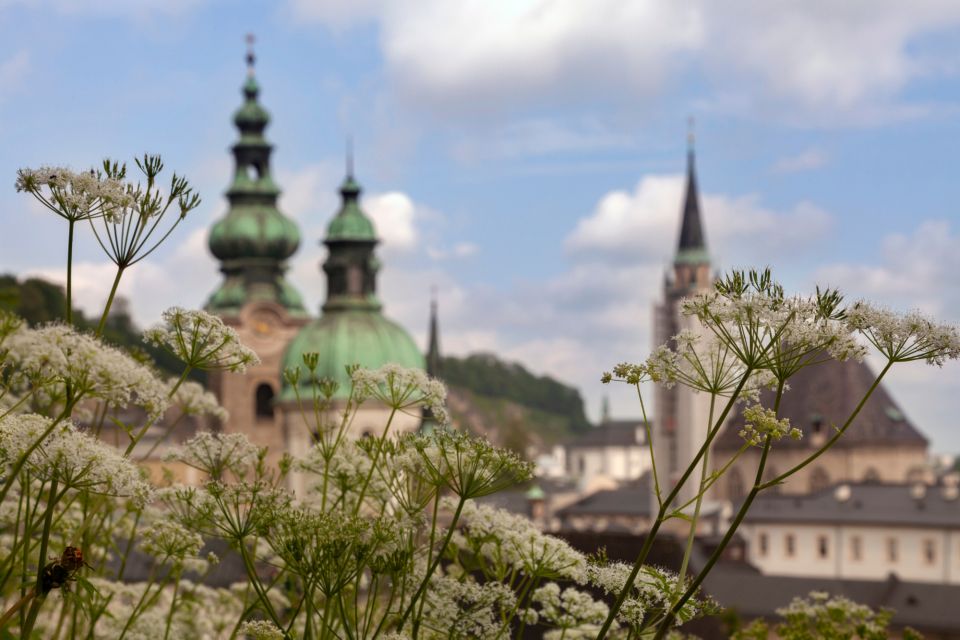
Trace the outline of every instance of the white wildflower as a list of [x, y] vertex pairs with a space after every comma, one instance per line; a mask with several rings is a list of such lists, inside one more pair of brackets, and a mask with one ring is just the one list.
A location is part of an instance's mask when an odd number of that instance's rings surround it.
[[[465, 544], [475, 552], [485, 556], [504, 575], [513, 571], [522, 572], [529, 576], [548, 579], [561, 578], [581, 582], [585, 580], [587, 563], [585, 557], [563, 540], [543, 533], [528, 519], [500, 509], [470, 501], [465, 504], [461, 516], [462, 530]], [[454, 507], [452, 499], [445, 498], [443, 504], [448, 508]]]
[[100, 399], [115, 407], [125, 407], [132, 404], [140, 405], [153, 417], [160, 415], [168, 405], [166, 387], [151, 370], [120, 350], [105, 345], [93, 336], [79, 333], [67, 325], [52, 324], [36, 329], [22, 329], [11, 336], [5, 343], [9, 350], [6, 362], [29, 375], [56, 380], [62, 385], [69, 385], [75, 397], [90, 397]]
[[[191, 381], [184, 381], [176, 390], [171, 399], [171, 403], [179, 408], [182, 414], [199, 416], [208, 415], [212, 416], [225, 423], [230, 415], [219, 403], [215, 394], [205, 389], [201, 384]], [[167, 387], [172, 390], [177, 383], [177, 379], [170, 378], [167, 382]]]
[[802, 433], [797, 427], [792, 427], [788, 418], [777, 419], [776, 412], [757, 404], [743, 410], [744, 428], [738, 433], [748, 444], [754, 446], [762, 444], [768, 435], [774, 441], [779, 440], [786, 436], [799, 441], [802, 437]]
[[8, 463], [14, 463], [29, 451], [25, 464], [35, 476], [45, 479], [57, 478], [62, 485], [89, 490], [93, 492], [121, 496], [145, 496], [149, 491], [149, 485], [143, 481], [141, 470], [115, 448], [77, 430], [73, 424], [66, 421], [56, 425], [48, 418], [35, 414], [12, 415], [0, 420], [0, 456]]
[[205, 472], [213, 479], [221, 479], [227, 470], [238, 477], [242, 477], [255, 466], [262, 454], [261, 448], [255, 447], [243, 433], [213, 433], [205, 431], [199, 433], [179, 447], [172, 450], [166, 454], [165, 460], [181, 462], [189, 466]]
[[960, 331], [953, 325], [937, 324], [916, 311], [904, 314], [898, 314], [862, 301], [852, 306], [848, 311], [846, 320], [850, 328], [859, 332], [889, 360], [899, 362], [918, 360], [925, 360], [930, 364], [942, 366], [946, 360], [960, 358]]
[[16, 190], [30, 193], [44, 206], [65, 219], [75, 221], [103, 217], [110, 220], [116, 220], [134, 205], [133, 187], [119, 179], [94, 171], [75, 172], [65, 167], [42, 166], [36, 169], [21, 169], [17, 171]]
[[144, 332], [145, 341], [164, 349], [182, 361], [192, 369], [210, 370], [223, 369], [236, 372], [244, 372], [247, 367], [261, 362], [254, 351], [241, 343], [238, 335], [234, 329], [224, 324], [219, 317], [197, 310], [186, 310], [176, 306], [163, 312], [163, 325], [152, 328]]
[[416, 407], [424, 407], [429, 409], [439, 424], [445, 424], [449, 422], [445, 405], [447, 390], [440, 381], [430, 378], [423, 370], [406, 368], [393, 364], [387, 364], [375, 370], [358, 368], [351, 374], [357, 398], [373, 398], [398, 411], [408, 411]]
[[142, 547], [145, 552], [165, 562], [170, 561], [181, 564], [187, 557], [196, 557], [203, 545], [203, 538], [198, 534], [188, 530], [178, 523], [161, 518], [155, 521], [142, 532]]
[[239, 630], [240, 633], [245, 635], [250, 640], [283, 640], [285, 636], [284, 632], [280, 629], [271, 621], [260, 620], [256, 621], [247, 621], [242, 624]]
[[579, 627], [578, 632], [587, 632], [586, 627], [590, 627], [595, 638], [610, 609], [605, 603], [594, 600], [589, 594], [570, 587], [562, 590], [556, 583], [550, 582], [535, 590], [531, 597], [531, 601], [540, 605], [539, 616], [544, 623], [563, 630], [568, 630]]
[[426, 595], [422, 624], [427, 633], [420, 635], [437, 640], [455, 639], [494, 638], [503, 627], [500, 613], [509, 611], [516, 605], [515, 593], [504, 583], [493, 581], [480, 584], [469, 577], [461, 579], [443, 575], [436, 575], [431, 580], [431, 587]]
[[533, 477], [533, 465], [520, 459], [514, 452], [493, 447], [486, 439], [472, 437], [461, 432], [445, 430], [436, 430], [428, 436], [413, 442], [425, 464], [426, 471], [438, 486], [445, 485], [456, 494], [466, 499], [482, 497], [502, 490], [506, 487]]

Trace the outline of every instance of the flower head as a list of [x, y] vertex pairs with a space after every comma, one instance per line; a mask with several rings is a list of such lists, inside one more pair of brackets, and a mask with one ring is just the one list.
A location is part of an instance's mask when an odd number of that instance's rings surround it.
[[396, 410], [406, 411], [416, 407], [427, 407], [439, 424], [446, 424], [448, 420], [445, 404], [447, 390], [439, 380], [429, 378], [422, 370], [402, 367], [394, 364], [388, 364], [374, 370], [358, 368], [351, 372], [357, 398], [373, 398]]
[[219, 317], [197, 310], [186, 310], [179, 307], [172, 307], [162, 313], [164, 325], [152, 328], [144, 332], [144, 340], [165, 350], [179, 359], [192, 369], [211, 370], [223, 369], [236, 372], [244, 372], [247, 366], [258, 364], [260, 361], [255, 352], [241, 343], [238, 335], [234, 329], [225, 325]]

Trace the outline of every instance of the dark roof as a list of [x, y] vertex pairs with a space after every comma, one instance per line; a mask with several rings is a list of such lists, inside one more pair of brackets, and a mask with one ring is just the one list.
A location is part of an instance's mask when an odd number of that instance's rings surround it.
[[696, 177], [694, 152], [692, 148], [688, 150], [687, 184], [678, 247], [679, 253], [688, 250], [701, 250], [707, 248], [700, 218], [699, 198]]
[[[792, 425], [803, 430], [805, 436], [800, 440], [785, 438], [777, 443], [773, 450], [785, 448], [809, 448], [815, 422], [822, 422], [823, 433], [832, 433], [834, 426], [841, 426], [874, 382], [876, 376], [864, 362], [830, 360], [824, 363], [804, 368], [789, 380], [789, 390], [783, 394], [779, 415], [789, 418]], [[926, 447], [928, 442], [907, 417], [881, 384], [873, 393], [853, 423], [835, 446], [840, 447], [856, 447], [865, 445], [910, 446]], [[743, 426], [742, 405], [717, 438], [715, 445], [717, 449], [732, 450], [739, 449], [743, 442], [739, 434]], [[773, 407], [774, 391], [764, 390], [760, 394], [761, 405]]]
[[[771, 522], [782, 523], [819, 523], [871, 525], [895, 525], [925, 527], [943, 527], [960, 528], [960, 499], [946, 495], [943, 487], [925, 487], [921, 485], [860, 483], [862, 484], [837, 485], [812, 494], [797, 496], [762, 494], [756, 498], [745, 519], [749, 523]], [[923, 490], [923, 497], [914, 497], [913, 492], [917, 489]], [[841, 501], [837, 496], [849, 492]]]
[[644, 423], [642, 419], [633, 420], [608, 420], [597, 426], [592, 428], [575, 440], [567, 444], [567, 448], [576, 448], [618, 446], [637, 446], [646, 444], [646, 435], [643, 429]]
[[960, 585], [902, 582], [894, 574], [884, 581], [870, 581], [762, 575], [738, 566], [719, 562], [706, 578], [703, 588], [722, 605], [733, 609], [742, 616], [749, 618], [757, 617], [776, 618], [775, 609], [787, 606], [795, 596], [804, 596], [812, 591], [825, 591], [833, 595], [842, 595], [856, 602], [876, 609], [883, 607], [895, 610], [893, 624], [899, 627], [909, 626], [926, 633], [938, 632], [955, 634], [960, 633], [960, 618], [957, 614], [957, 605], [960, 601]]
[[650, 475], [646, 474], [637, 480], [624, 485], [616, 489], [598, 491], [587, 496], [557, 512], [560, 517], [587, 515], [604, 515], [649, 516], [652, 512], [651, 502], [653, 497], [649, 481]]
[[513, 513], [529, 516], [530, 507], [527, 493], [534, 484], [541, 489], [547, 499], [556, 494], [571, 493], [577, 490], [577, 485], [575, 481], [569, 478], [553, 478], [539, 477], [521, 486], [515, 487], [476, 499], [478, 503], [506, 510]]

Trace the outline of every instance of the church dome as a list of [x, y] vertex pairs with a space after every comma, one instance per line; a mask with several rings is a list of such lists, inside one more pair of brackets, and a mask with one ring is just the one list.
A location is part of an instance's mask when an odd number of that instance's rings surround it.
[[[288, 346], [282, 362], [283, 369], [301, 368], [301, 386], [299, 390], [301, 398], [310, 399], [312, 392], [307, 385], [308, 373], [303, 364], [303, 353], [314, 352], [319, 353], [319, 362], [316, 372], [316, 376], [331, 378], [339, 383], [337, 397], [346, 398], [352, 386], [346, 372], [346, 366], [357, 364], [365, 368], [374, 369], [387, 364], [395, 364], [409, 368], [425, 369], [425, 359], [410, 335], [399, 325], [376, 311], [366, 310], [342, 310], [327, 313], [303, 328]], [[296, 400], [294, 389], [285, 381], [280, 400]]]
[[232, 206], [227, 216], [215, 223], [211, 230], [208, 243], [212, 253], [218, 260], [251, 259], [266, 258], [274, 260], [285, 260], [294, 254], [299, 245], [300, 235], [296, 224], [271, 205], [244, 204]]
[[269, 113], [257, 100], [259, 92], [259, 85], [254, 77], [248, 77], [243, 87], [245, 102], [234, 114], [234, 124], [243, 132], [262, 132], [269, 122]]

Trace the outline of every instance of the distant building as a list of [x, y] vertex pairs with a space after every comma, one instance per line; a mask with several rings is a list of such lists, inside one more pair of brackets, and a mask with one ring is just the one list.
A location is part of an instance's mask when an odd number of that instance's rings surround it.
[[[312, 319], [304, 307], [301, 296], [286, 278], [287, 261], [299, 247], [300, 237], [296, 224], [280, 212], [276, 204], [280, 191], [272, 177], [270, 165], [272, 146], [263, 135], [270, 117], [258, 100], [260, 88], [253, 71], [253, 54], [248, 53], [248, 77], [243, 87], [244, 103], [233, 117], [241, 137], [232, 149], [235, 161], [234, 179], [227, 193], [228, 213], [212, 227], [209, 239], [210, 252], [220, 261], [224, 280], [205, 304], [207, 310], [222, 317], [262, 359], [244, 375], [222, 372], [211, 376], [210, 385], [231, 416], [223, 430], [244, 432], [256, 445], [269, 446], [272, 459], [285, 452], [300, 453], [310, 444], [311, 434], [300, 415], [295, 390], [284, 382], [283, 371], [289, 367], [302, 367], [302, 354], [317, 351], [320, 360], [315, 375], [334, 379], [340, 384], [337, 399], [344, 400], [351, 389], [345, 366], [355, 364], [374, 369], [388, 363], [424, 369], [424, 357], [406, 330], [384, 316], [376, 291], [376, 278], [381, 265], [374, 251], [378, 241], [373, 223], [360, 207], [361, 189], [350, 170], [340, 189], [342, 205], [329, 224], [324, 242], [329, 252], [323, 266], [327, 281], [327, 295], [320, 318]], [[368, 401], [353, 422], [354, 436], [381, 433], [389, 411]], [[421, 416], [398, 415], [390, 428], [395, 433], [417, 429]], [[299, 392], [309, 405], [312, 397], [307, 382], [309, 375], [302, 375]]]
[[[770, 490], [791, 494], [817, 492], [832, 484], [868, 482], [899, 483], [932, 482], [933, 474], [928, 470], [927, 455], [928, 442], [881, 384], [873, 393], [845, 434], [826, 452], [783, 484]], [[824, 443], [851, 413], [875, 380], [875, 375], [865, 363], [853, 361], [841, 362], [833, 361], [800, 370], [790, 381], [790, 389], [783, 396], [779, 413], [804, 433], [800, 440], [785, 438], [772, 447], [765, 469], [765, 478], [770, 479], [798, 464]], [[713, 495], [719, 498], [737, 501], [749, 491], [759, 459], [759, 448], [746, 451], [717, 485]], [[738, 434], [743, 426], [742, 411], [737, 411], [713, 444], [714, 460], [719, 463], [732, 457], [744, 442]], [[773, 392], [764, 390], [760, 397], [763, 406], [773, 406]]]
[[565, 531], [643, 534], [648, 531], [655, 513], [652, 487], [650, 481], [651, 476], [647, 474], [641, 478], [614, 488], [597, 490], [556, 512], [560, 530]]
[[[808, 493], [838, 482], [880, 481], [889, 483], [932, 482], [933, 476], [927, 469], [927, 441], [881, 384], [842, 438], [829, 451], [777, 489], [786, 493]], [[769, 479], [791, 468], [822, 445], [837, 426], [841, 425], [876, 379], [866, 363], [833, 361], [804, 369], [790, 380], [790, 388], [783, 396], [780, 413], [803, 431], [804, 437], [798, 441], [783, 439], [772, 449], [764, 475]], [[654, 347], [670, 342], [681, 330], [704, 331], [697, 320], [680, 314], [679, 303], [684, 298], [712, 289], [713, 283], [697, 184], [693, 140], [691, 135], [687, 157], [687, 178], [678, 243], [673, 263], [664, 280], [662, 300], [654, 309]], [[706, 439], [709, 414], [709, 396], [678, 385], [668, 388], [658, 385], [654, 389], [655, 413], [652, 432], [660, 486], [671, 489]], [[708, 501], [737, 501], [750, 489], [760, 453], [756, 448], [746, 451], [707, 495]], [[742, 406], [738, 407], [723, 426], [710, 451], [709, 467], [717, 470], [741, 448]], [[679, 495], [679, 503], [685, 502], [695, 495], [696, 481], [688, 481]], [[764, 406], [773, 407], [772, 391], [760, 394]], [[690, 476], [699, 478], [699, 467]]]
[[761, 494], [754, 502], [739, 531], [747, 541], [747, 559], [765, 575], [815, 577], [862, 580], [883, 580], [892, 574], [905, 581], [960, 585], [960, 494], [956, 484], [934, 487], [918, 484], [886, 484], [862, 483], [837, 485], [803, 496]]
[[567, 444], [565, 450], [566, 469], [568, 477], [576, 480], [582, 491], [589, 492], [598, 488], [611, 488], [620, 483], [637, 479], [652, 468], [646, 434], [646, 426], [642, 420], [612, 420], [608, 419]]

